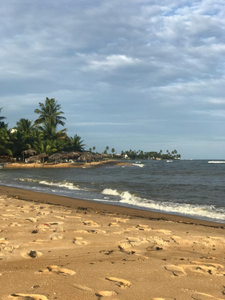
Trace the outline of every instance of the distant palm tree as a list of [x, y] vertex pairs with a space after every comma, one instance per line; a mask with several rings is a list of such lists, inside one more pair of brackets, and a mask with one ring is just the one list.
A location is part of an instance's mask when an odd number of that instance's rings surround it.
[[[7, 117], [1, 116], [0, 115], [0, 120], [2, 120], [6, 118]], [[3, 108], [0, 108], [0, 113], [2, 109]]]
[[[7, 118], [3, 116], [0, 116], [0, 128], [6, 128], [7, 126], [8, 125], [4, 123], [6, 122], [2, 121], [3, 120]], [[0, 108], [0, 114], [2, 109], [3, 108]]]

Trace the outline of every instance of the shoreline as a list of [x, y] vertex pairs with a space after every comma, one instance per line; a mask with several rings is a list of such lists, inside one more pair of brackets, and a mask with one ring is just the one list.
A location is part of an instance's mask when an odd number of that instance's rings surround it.
[[52, 163], [20, 163], [22, 162], [14, 163], [9, 163], [3, 166], [5, 167], [2, 168], [9, 169], [15, 169], [34, 168], [80, 168], [95, 167], [99, 167], [103, 165], [115, 165], [120, 166], [127, 165], [131, 165], [131, 163], [117, 160], [109, 160], [105, 161], [93, 162], [88, 163], [84, 162], [72, 163], [56, 163], [58, 164]]
[[26, 201], [29, 201], [46, 204], [51, 204], [65, 207], [75, 209], [85, 210], [92, 211], [97, 211], [104, 214], [108, 213], [112, 213], [125, 216], [142, 218], [152, 220], [161, 220], [170, 222], [181, 223], [211, 227], [225, 229], [225, 224], [216, 222], [201, 220], [193, 218], [166, 213], [156, 212], [144, 210], [136, 208], [132, 208], [123, 206], [120, 206], [92, 201], [68, 197], [59, 195], [43, 193], [42, 192], [32, 191], [20, 188], [9, 187], [0, 185], [0, 196], [14, 197], [14, 198]]

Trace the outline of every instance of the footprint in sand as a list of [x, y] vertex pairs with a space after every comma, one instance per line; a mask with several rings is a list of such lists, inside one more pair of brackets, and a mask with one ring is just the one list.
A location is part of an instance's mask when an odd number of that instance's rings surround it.
[[107, 277], [106, 280], [112, 281], [116, 283], [119, 287], [123, 289], [129, 287], [131, 285], [130, 281], [124, 279], [113, 277]]
[[96, 234], [104, 234], [107, 232], [103, 230], [89, 230], [86, 232]]
[[9, 227], [21, 227], [22, 225], [18, 223], [14, 222], [15, 223], [11, 223], [10, 222]]
[[10, 243], [5, 239], [7, 238], [0, 238], [0, 245], [6, 245]]
[[54, 234], [49, 238], [54, 241], [58, 240], [62, 240], [63, 238], [64, 237], [56, 234]]
[[117, 221], [115, 222], [125, 223], [130, 219], [116, 218], [117, 217], [113, 218], [113, 220]]
[[172, 272], [173, 275], [176, 276], [182, 276], [186, 275], [186, 274], [183, 268], [179, 266], [173, 265], [166, 265], [164, 268], [169, 271]]
[[76, 237], [73, 239], [73, 243], [77, 245], [87, 245], [88, 243], [88, 242], [83, 240], [83, 237]]
[[48, 300], [48, 298], [46, 296], [37, 294], [28, 294], [17, 293], [13, 294], [7, 299], [12, 300], [29, 300], [27, 299], [32, 300]]
[[217, 264], [205, 263], [207, 264], [202, 264], [202, 262], [194, 261], [192, 261], [191, 264], [182, 264], [178, 266], [173, 265], [169, 265], [165, 266], [165, 269], [169, 271], [171, 271], [174, 276], [181, 276], [186, 275], [186, 272], [184, 271], [189, 271], [199, 273], [205, 275], [209, 275], [225, 276], [225, 270], [223, 265]]
[[206, 275], [210, 275], [225, 276], [225, 269], [223, 265], [214, 263], [215, 264], [209, 263], [202, 264], [202, 262], [194, 261], [192, 261], [191, 264], [187, 265], [181, 265], [184, 269], [191, 270], [189, 271], [200, 273]]
[[48, 273], [52, 272], [58, 274], [67, 275], [71, 275], [71, 276], [75, 274], [76, 274], [76, 272], [72, 270], [60, 267], [56, 265], [52, 265], [50, 266], [49, 266], [45, 269], [44, 270], [40, 270], [39, 272], [44, 273]]
[[120, 225], [116, 222], [112, 222], [108, 224], [108, 226], [113, 227], [120, 227]]
[[39, 218], [35, 218], [31, 217], [29, 218], [25, 219], [29, 221], [31, 221], [29, 222], [36, 223], [37, 222]]
[[95, 227], [100, 227], [100, 225], [98, 223], [91, 220], [87, 220], [89, 221], [84, 221], [83, 224], [88, 226]]
[[100, 291], [95, 294], [95, 295], [99, 297], [108, 297], [112, 296], [117, 295], [117, 293], [113, 291]]
[[151, 230], [148, 225], [139, 224], [135, 227], [139, 230], [143, 230], [143, 231], [147, 230], [147, 231]]

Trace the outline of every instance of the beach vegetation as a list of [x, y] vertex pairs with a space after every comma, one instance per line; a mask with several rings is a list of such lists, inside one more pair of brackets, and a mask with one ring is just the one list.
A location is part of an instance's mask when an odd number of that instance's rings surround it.
[[7, 156], [12, 156], [13, 154], [11, 149], [12, 143], [12, 141], [10, 141], [9, 132], [6, 127], [2, 127], [4, 128], [0, 128], [0, 155], [2, 156], [6, 155]]
[[68, 141], [69, 151], [77, 151], [81, 152], [85, 150], [85, 146], [87, 146], [83, 143], [85, 142], [81, 139], [81, 137], [76, 134], [75, 133], [74, 137], [70, 137]]
[[170, 152], [169, 150], [166, 150], [166, 153], [162, 153], [164, 152], [161, 150], [159, 152], [155, 151], [144, 152], [143, 150], [138, 150], [138, 151], [129, 149], [131, 150], [127, 151], [122, 151], [121, 154], [122, 157], [134, 160], [139, 159], [144, 160], [155, 159], [159, 160], [162, 159], [171, 160], [176, 159], [180, 159], [182, 155], [178, 154], [177, 150], [174, 150]]
[[[111, 153], [109, 153], [109, 146], [106, 147], [102, 154], [95, 152], [96, 147], [89, 148], [89, 152], [86, 152], [85, 148], [87, 147], [82, 138], [77, 133], [70, 137], [67, 134], [67, 128], [64, 127], [66, 118], [64, 117], [64, 113], [61, 109], [61, 106], [55, 98], [49, 98], [47, 96], [43, 103], [39, 102], [39, 107], [33, 111], [39, 116], [34, 122], [28, 119], [22, 118], [17, 122], [15, 127], [11, 129], [8, 129], [8, 125], [3, 121], [7, 118], [0, 115], [0, 156], [8, 156], [20, 160], [24, 160], [29, 159], [30, 162], [41, 159], [42, 163], [46, 158], [56, 154], [58, 160], [71, 161], [98, 161], [102, 159], [114, 158], [115, 159], [119, 158], [139, 160], [152, 159], [178, 159], [181, 157], [175, 148], [173, 151], [166, 150], [165, 154], [161, 149], [159, 152], [155, 151], [132, 150], [122, 151], [121, 155], [115, 154], [115, 148], [111, 148]], [[0, 113], [1, 115], [2, 108], [0, 108]]]
[[[4, 116], [0, 116], [0, 128], [7, 128], [7, 125], [3, 120], [7, 118]], [[0, 108], [0, 114], [2, 109], [3, 108]]]
[[58, 101], [53, 98], [49, 99], [50, 98], [46, 97], [45, 103], [43, 103], [39, 102], [39, 109], [35, 109], [35, 113], [39, 114], [39, 116], [35, 121], [34, 123], [41, 132], [42, 130], [45, 139], [54, 140], [59, 138], [60, 139], [65, 138], [67, 129], [65, 128], [61, 130], [57, 131], [58, 124], [59, 125], [64, 126], [65, 124], [64, 120], [66, 120], [65, 116], [61, 116], [65, 113], [61, 111], [61, 107], [58, 103]]

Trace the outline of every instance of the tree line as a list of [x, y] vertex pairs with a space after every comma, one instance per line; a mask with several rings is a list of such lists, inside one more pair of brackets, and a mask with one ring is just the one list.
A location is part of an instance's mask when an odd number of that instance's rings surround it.
[[[68, 137], [66, 127], [58, 131], [58, 126], [64, 126], [66, 118], [64, 117], [64, 113], [61, 109], [61, 107], [56, 99], [47, 97], [44, 103], [39, 102], [39, 108], [35, 109], [34, 111], [38, 116], [34, 122], [24, 118], [22, 118], [17, 122], [15, 127], [11, 129], [7, 129], [9, 124], [5, 123], [6, 117], [0, 115], [0, 155], [2, 156], [21, 157], [21, 154], [24, 150], [33, 149], [40, 153], [45, 153], [50, 155], [56, 152], [67, 151], [84, 151], [85, 145], [81, 137], [76, 134], [72, 137]], [[0, 114], [2, 109], [0, 108]]]
[[121, 154], [123, 157], [127, 157], [131, 159], [138, 159], [142, 160], [153, 159], [180, 159], [181, 155], [179, 154], [178, 153], [176, 149], [170, 152], [169, 150], [166, 150], [166, 153], [162, 153], [164, 152], [161, 150], [159, 152], [155, 151], [144, 152], [143, 150], [138, 150], [138, 151], [129, 149], [131, 150], [127, 151], [122, 151]]
[[[39, 107], [33, 111], [37, 114], [37, 118], [34, 122], [28, 119], [22, 118], [17, 122], [15, 127], [11, 129], [7, 128], [9, 124], [5, 123], [6, 117], [0, 115], [0, 156], [7, 156], [17, 158], [22, 157], [22, 152], [33, 148], [38, 154], [45, 153], [49, 156], [57, 152], [84, 152], [86, 146], [80, 136], [76, 134], [70, 138], [67, 134], [67, 128], [64, 128], [66, 118], [64, 117], [64, 113], [61, 109], [61, 106], [55, 98], [49, 98], [47, 96], [44, 103], [39, 102]], [[132, 150], [122, 151], [120, 155], [116, 154], [114, 148], [111, 149], [111, 154], [109, 154], [109, 148], [107, 145], [106, 148], [103, 152], [104, 155], [108, 155], [110, 157], [119, 158], [142, 159], [179, 159], [180, 157], [176, 150], [171, 151], [167, 150], [164, 154], [161, 149], [159, 152], [153, 151], [148, 152]], [[93, 148], [89, 148], [89, 152], [95, 153], [96, 148], [94, 145]], [[64, 127], [59, 130], [59, 126]], [[2, 110], [0, 107], [0, 114]]]

